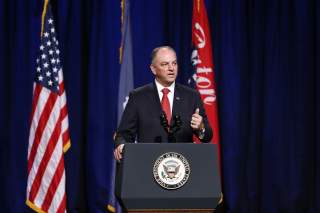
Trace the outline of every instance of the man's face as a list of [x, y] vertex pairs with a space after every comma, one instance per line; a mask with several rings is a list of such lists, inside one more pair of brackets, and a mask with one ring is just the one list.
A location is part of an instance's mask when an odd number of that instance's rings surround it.
[[152, 71], [152, 72], [155, 76], [157, 81], [161, 84], [166, 87], [170, 86], [175, 80], [177, 76], [178, 69], [177, 58], [176, 60], [176, 55], [172, 50], [165, 48], [163, 48], [158, 51], [150, 67]]

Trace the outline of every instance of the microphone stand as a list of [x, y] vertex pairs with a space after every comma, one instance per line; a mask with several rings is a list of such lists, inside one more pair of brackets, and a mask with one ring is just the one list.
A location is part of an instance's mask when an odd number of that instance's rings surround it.
[[179, 130], [180, 130], [182, 124], [181, 117], [178, 115], [173, 116], [173, 121], [171, 125], [169, 127], [167, 119], [165, 112], [162, 112], [160, 116], [160, 120], [161, 124], [166, 132], [167, 132], [168, 136], [168, 142], [176, 142], [175, 133]]

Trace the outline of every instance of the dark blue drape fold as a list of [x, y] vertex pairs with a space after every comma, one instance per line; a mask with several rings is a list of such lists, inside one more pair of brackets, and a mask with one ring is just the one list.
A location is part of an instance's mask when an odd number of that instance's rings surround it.
[[[313, 213], [320, 212], [320, 39], [320, 3], [316, 0], [206, 0], [213, 44], [216, 80], [218, 87], [218, 99], [221, 135], [222, 173], [225, 212], [248, 213]], [[68, 212], [85, 212], [100, 213], [105, 212], [108, 199], [113, 146], [112, 136], [116, 128], [119, 76], [119, 49], [121, 41], [120, 1], [51, 0], [63, 63], [68, 106], [71, 138], [71, 148], [66, 154], [66, 165]], [[24, 205], [27, 176], [27, 151], [32, 94], [36, 55], [40, 39], [42, 1], [0, 0], [0, 188], [0, 212], [32, 212]], [[152, 1], [144, 0], [131, 0], [131, 27], [135, 88], [153, 80], [149, 67], [151, 49], [161, 45], [171, 45], [177, 50], [179, 65], [179, 82], [185, 83], [190, 76], [191, 32], [192, 0], [176, 0]]]

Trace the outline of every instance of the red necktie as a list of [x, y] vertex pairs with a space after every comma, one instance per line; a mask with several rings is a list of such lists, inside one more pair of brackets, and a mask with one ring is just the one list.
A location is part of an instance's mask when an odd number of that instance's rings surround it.
[[163, 96], [161, 102], [162, 108], [166, 115], [168, 122], [169, 126], [170, 125], [171, 117], [171, 111], [170, 104], [167, 94], [171, 91], [167, 88], [163, 88], [162, 90]]

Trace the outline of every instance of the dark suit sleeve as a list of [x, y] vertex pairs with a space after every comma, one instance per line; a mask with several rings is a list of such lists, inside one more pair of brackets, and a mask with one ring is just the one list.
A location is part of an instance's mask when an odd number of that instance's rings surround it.
[[129, 99], [122, 116], [121, 121], [116, 133], [115, 142], [115, 147], [116, 147], [121, 144], [127, 143], [131, 143], [135, 141], [138, 123], [137, 108], [135, 99], [134, 95], [134, 91], [129, 94]]
[[[196, 96], [196, 108], [199, 108], [199, 114], [202, 116], [204, 124], [205, 129], [205, 133], [203, 139], [201, 139], [201, 142], [210, 142], [212, 138], [213, 134], [212, 129], [210, 125], [204, 108], [203, 103], [201, 99], [200, 95], [197, 91]], [[194, 133], [199, 137], [199, 131], [198, 131]]]

